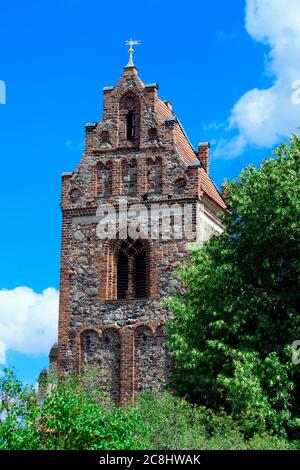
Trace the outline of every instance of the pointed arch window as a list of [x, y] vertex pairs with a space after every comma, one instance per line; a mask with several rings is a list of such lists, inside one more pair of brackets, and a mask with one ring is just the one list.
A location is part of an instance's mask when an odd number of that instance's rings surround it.
[[175, 192], [179, 194], [184, 193], [185, 189], [186, 189], [186, 185], [187, 183], [185, 178], [184, 177], [180, 177], [175, 180], [174, 185]]
[[160, 193], [162, 189], [162, 161], [160, 157], [157, 157], [154, 161], [151, 157], [147, 159], [147, 192], [150, 193]]
[[102, 131], [101, 135], [100, 136], [100, 143], [103, 144], [109, 144], [110, 142], [110, 135], [108, 131]]
[[121, 300], [124, 299], [140, 299], [147, 298], [149, 293], [149, 266], [148, 253], [146, 248], [141, 240], [133, 240], [129, 239], [122, 242], [116, 252], [117, 270], [117, 298]]
[[153, 127], [148, 130], [148, 137], [150, 141], [154, 141], [157, 140], [158, 135], [157, 130], [155, 127]]
[[121, 98], [119, 104], [119, 144], [126, 146], [138, 146], [140, 138], [140, 101], [138, 97], [131, 92], [127, 92]]
[[125, 160], [122, 163], [122, 173], [123, 189], [125, 194], [131, 195], [135, 195], [137, 192], [137, 163], [135, 159], [133, 159], [129, 161]]
[[104, 197], [110, 197], [112, 194], [112, 163], [109, 161], [104, 164], [103, 162], [98, 162], [97, 167], [97, 196]]

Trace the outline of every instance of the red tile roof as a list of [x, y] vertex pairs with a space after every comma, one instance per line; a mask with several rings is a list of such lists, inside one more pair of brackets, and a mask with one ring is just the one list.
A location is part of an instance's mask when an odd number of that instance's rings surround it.
[[175, 146], [183, 162], [187, 165], [199, 162], [199, 160], [192, 146], [186, 136], [180, 124], [178, 122], [175, 124], [174, 135], [174, 140]]
[[170, 108], [159, 98], [157, 98], [156, 101], [156, 111], [158, 114], [162, 122], [167, 117], [173, 117], [174, 115]]
[[212, 180], [206, 172], [204, 168], [199, 168], [200, 174], [200, 179], [201, 189], [213, 200], [221, 207], [226, 210], [226, 204]]

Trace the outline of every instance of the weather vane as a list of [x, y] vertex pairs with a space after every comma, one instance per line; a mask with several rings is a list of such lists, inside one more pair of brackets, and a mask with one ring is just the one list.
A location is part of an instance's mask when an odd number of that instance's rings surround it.
[[133, 51], [134, 53], [133, 45], [140, 45], [140, 40], [134, 40], [130, 39], [125, 41], [125, 44], [129, 46], [128, 52], [129, 54], [129, 60], [127, 66], [127, 67], [131, 67], [134, 66], [133, 61]]

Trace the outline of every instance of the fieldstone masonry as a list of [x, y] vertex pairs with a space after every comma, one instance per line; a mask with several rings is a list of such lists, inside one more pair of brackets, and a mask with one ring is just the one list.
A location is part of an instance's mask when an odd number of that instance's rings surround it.
[[[59, 326], [57, 369], [81, 371], [89, 364], [99, 364], [102, 370], [101, 387], [112, 393], [113, 398], [123, 404], [129, 402], [142, 390], [154, 386], [162, 387], [166, 384], [172, 361], [165, 345], [164, 323], [171, 315], [162, 305], [161, 301], [182, 288], [173, 273], [188, 256], [194, 245], [223, 230], [218, 217], [219, 211], [226, 211], [226, 203], [209, 177], [209, 143], [200, 143], [198, 153], [194, 150], [169, 102], [162, 101], [158, 96], [157, 83], [144, 84], [138, 76], [136, 67], [124, 67], [124, 74], [115, 87], [103, 88], [104, 102], [103, 118], [100, 122], [86, 124], [85, 150], [77, 169], [72, 173], [64, 173], [62, 177], [62, 192], [61, 205], [63, 217], [62, 232]], [[173, 227], [169, 238], [149, 238], [144, 237], [137, 241], [119, 236], [127, 227], [122, 227], [113, 239], [99, 239], [97, 234], [98, 212], [105, 204], [112, 204], [118, 216], [120, 196], [126, 197], [129, 208], [136, 204], [144, 204], [150, 211], [162, 204], [172, 207], [186, 205], [192, 220], [192, 226], [195, 237], [192, 241], [183, 234], [181, 238], [176, 237], [177, 224], [173, 216]], [[151, 222], [147, 218], [145, 228]]]

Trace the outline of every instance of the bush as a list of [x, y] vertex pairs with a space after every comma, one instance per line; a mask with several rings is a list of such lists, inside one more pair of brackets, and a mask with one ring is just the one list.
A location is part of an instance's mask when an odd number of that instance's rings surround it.
[[289, 449], [294, 447], [285, 439], [270, 435], [266, 433], [261, 435], [256, 434], [247, 442], [240, 427], [234, 420], [223, 411], [217, 413], [211, 410], [191, 404], [186, 401], [167, 392], [154, 394], [146, 393], [142, 394], [136, 404], [137, 409], [147, 429], [147, 434], [143, 442], [143, 449], [172, 450], [232, 450], [261, 449]]
[[114, 404], [91, 383], [87, 385], [80, 375], [65, 375], [62, 379], [51, 384], [48, 388], [48, 393], [41, 405], [37, 403], [37, 398], [34, 390], [24, 385], [17, 379], [12, 371], [5, 370], [0, 380], [0, 395], [1, 399], [0, 408], [0, 449], [27, 450], [33, 449], [42, 450], [91, 450], [98, 449], [113, 450], [136, 449], [140, 448], [140, 442], [145, 432], [145, 428], [136, 409], [132, 406], [126, 407], [121, 407]]
[[90, 374], [83, 376], [66, 374], [63, 381], [54, 379], [48, 387], [48, 393], [42, 404], [38, 403], [34, 389], [23, 385], [11, 371], [5, 370], [0, 379], [0, 450], [133, 450], [137, 449], [152, 450], [233, 450], [256, 449], [282, 449], [299, 448], [299, 443], [291, 444], [285, 439], [267, 434], [256, 434], [247, 442], [238, 424], [223, 411], [217, 412], [192, 404], [167, 392], [153, 393], [143, 393], [132, 406], [122, 407], [115, 404], [95, 386]]
[[269, 435], [265, 433], [260, 435], [256, 434], [250, 439], [247, 446], [248, 450], [295, 450], [296, 446], [288, 442], [286, 439], [275, 436]]

